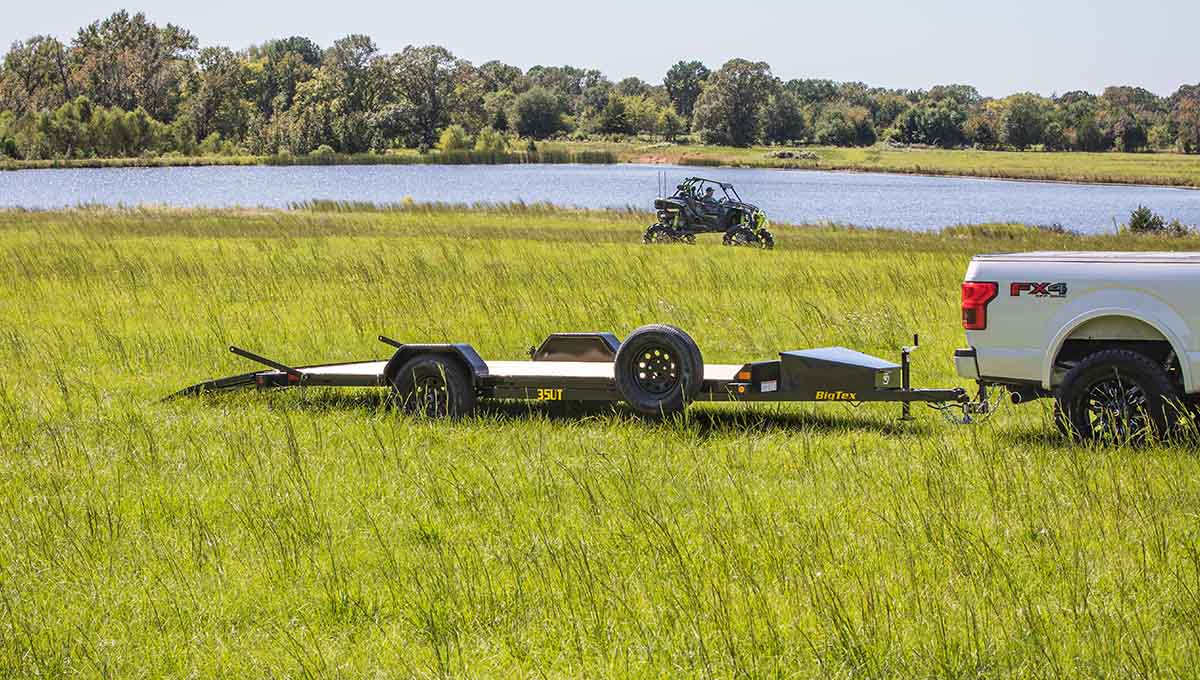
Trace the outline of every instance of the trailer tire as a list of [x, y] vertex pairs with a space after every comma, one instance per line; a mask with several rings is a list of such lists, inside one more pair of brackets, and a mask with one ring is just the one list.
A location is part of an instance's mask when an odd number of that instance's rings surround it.
[[1165, 368], [1138, 352], [1128, 350], [1112, 349], [1096, 352], [1084, 358], [1068, 372], [1056, 393], [1054, 416], [1057, 427], [1064, 435], [1085, 441], [1102, 441], [1112, 443], [1141, 443], [1148, 436], [1162, 436], [1170, 431], [1180, 413], [1179, 394]]
[[476, 393], [469, 374], [461, 362], [455, 357], [443, 354], [427, 353], [418, 355], [405, 362], [391, 377], [392, 390], [406, 411], [431, 417], [459, 418], [470, 413], [476, 406]]
[[640, 327], [632, 332], [620, 345], [614, 363], [615, 381], [622, 398], [630, 407], [646, 415], [665, 415], [681, 411], [699, 394], [703, 381], [703, 360], [699, 348], [691, 337], [680, 329], [672, 326], [655, 324]]

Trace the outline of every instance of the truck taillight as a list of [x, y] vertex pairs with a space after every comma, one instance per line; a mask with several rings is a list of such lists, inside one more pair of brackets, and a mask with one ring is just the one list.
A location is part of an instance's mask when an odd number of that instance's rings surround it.
[[998, 284], [994, 282], [969, 282], [962, 283], [962, 319], [964, 330], [985, 330], [987, 326], [987, 306], [998, 294]]

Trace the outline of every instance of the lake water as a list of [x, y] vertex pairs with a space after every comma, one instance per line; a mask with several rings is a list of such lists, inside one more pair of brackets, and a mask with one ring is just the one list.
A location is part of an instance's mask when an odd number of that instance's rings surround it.
[[234, 167], [50, 170], [0, 172], [0, 207], [43, 209], [85, 204], [122, 205], [165, 205], [181, 207], [280, 207], [315, 199], [393, 203], [410, 196], [418, 202], [473, 203], [542, 202], [590, 208], [651, 208], [660, 175], [664, 172], [671, 187], [685, 176], [697, 174], [735, 183], [743, 198], [762, 207], [772, 221], [790, 223], [833, 222], [858, 225], [927, 230], [951, 225], [1009, 221], [1045, 225], [1056, 224], [1090, 233], [1110, 231], [1139, 205], [1146, 205], [1168, 218], [1200, 226], [1200, 190], [1128, 186], [1088, 185], [859, 173], [625, 165], [512, 165], [504, 166], [378, 166]]

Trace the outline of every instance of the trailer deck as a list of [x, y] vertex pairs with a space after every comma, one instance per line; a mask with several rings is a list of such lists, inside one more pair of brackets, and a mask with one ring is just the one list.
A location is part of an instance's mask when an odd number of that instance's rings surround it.
[[[623, 343], [610, 333], [556, 333], [531, 350], [529, 360], [485, 360], [468, 344], [406, 344], [379, 336], [395, 350], [390, 358], [292, 367], [236, 347], [229, 350], [266, 366], [265, 370], [202, 382], [180, 390], [173, 397], [251, 387], [267, 389], [311, 386], [369, 388], [389, 387], [403, 396], [447, 401], [447, 393], [457, 393], [472, 408], [476, 399], [520, 399], [544, 401], [623, 401], [646, 414], [677, 411], [692, 401], [901, 402], [905, 419], [911, 402], [968, 406], [970, 401], [964, 388], [922, 389], [910, 387], [909, 354], [916, 346], [903, 348], [899, 364], [841, 347], [783, 351], [775, 359], [737, 364], [703, 364], [699, 350], [685, 333], [672, 327], [654, 326], [640, 328]], [[459, 414], [444, 404], [450, 416]]]

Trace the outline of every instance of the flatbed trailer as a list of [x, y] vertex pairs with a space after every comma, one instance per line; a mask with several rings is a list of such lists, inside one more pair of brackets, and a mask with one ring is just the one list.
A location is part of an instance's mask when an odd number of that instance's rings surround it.
[[663, 415], [680, 411], [693, 401], [726, 402], [892, 402], [902, 404], [902, 418], [909, 419], [911, 402], [926, 403], [938, 408], [961, 407], [968, 418], [975, 405], [964, 388], [929, 389], [913, 388], [910, 383], [910, 354], [917, 346], [903, 347], [899, 364], [841, 347], [783, 351], [774, 359], [733, 364], [704, 364], [698, 347], [686, 333], [672, 326], [652, 325], [637, 329], [623, 342], [609, 332], [555, 333], [529, 352], [529, 361], [484, 360], [469, 343], [405, 344], [380, 335], [380, 340], [394, 348], [390, 358], [356, 362], [290, 366], [236, 347], [229, 351], [266, 366], [263, 370], [197, 383], [170, 396], [177, 397], [245, 388], [273, 389], [309, 386], [371, 388], [390, 388], [407, 408], [432, 415], [456, 417], [469, 413], [480, 399], [625, 403], [646, 415]]

